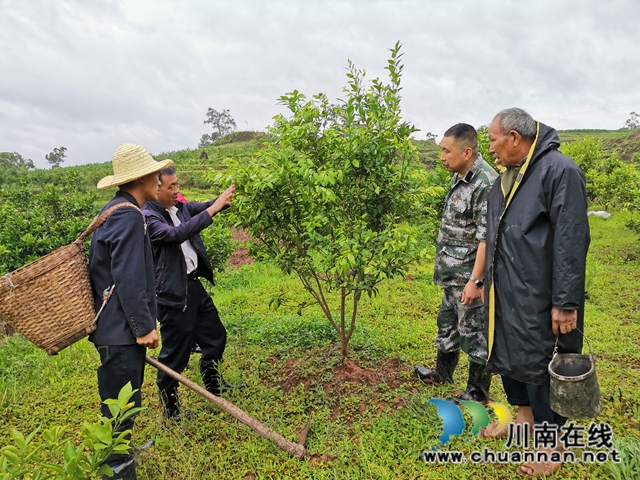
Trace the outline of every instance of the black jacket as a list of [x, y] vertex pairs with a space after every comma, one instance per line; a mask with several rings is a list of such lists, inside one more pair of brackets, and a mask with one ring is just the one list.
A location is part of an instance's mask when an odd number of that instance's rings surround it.
[[[97, 312], [103, 304], [103, 290], [115, 284], [115, 289], [110, 299], [99, 317], [96, 330], [88, 339], [97, 345], [123, 345], [136, 344], [136, 339], [149, 333], [156, 327], [157, 310], [153, 272], [153, 263], [150, 240], [142, 214], [136, 208], [124, 207], [113, 212], [109, 217], [92, 235], [89, 253], [89, 276], [93, 292], [95, 308]], [[134, 196], [120, 190], [105, 206], [100, 213], [119, 203], [128, 202], [138, 206]]]
[[195, 202], [177, 203], [177, 215], [181, 222], [179, 226], [174, 226], [170, 216], [165, 207], [156, 202], [147, 202], [144, 206], [143, 211], [147, 220], [152, 247], [155, 270], [156, 292], [158, 304], [173, 307], [185, 307], [187, 299], [187, 272], [185, 259], [180, 244], [189, 239], [198, 256], [198, 263], [197, 274], [213, 283], [213, 274], [207, 254], [199, 232], [212, 224], [212, 218], [206, 210], [215, 200], [204, 203]]
[[[556, 130], [540, 123], [539, 136], [528, 168], [509, 206], [505, 211], [505, 199], [501, 189], [501, 178], [494, 183], [488, 197], [485, 281], [486, 300], [493, 282], [495, 289], [495, 335], [488, 364], [488, 370], [525, 383], [543, 385], [549, 382], [548, 368], [552, 355], [556, 338], [551, 329], [551, 308], [578, 310], [578, 328], [583, 331], [585, 265], [590, 238], [587, 211], [586, 185], [583, 173], [575, 163], [557, 150], [560, 143]], [[559, 337], [560, 352], [580, 352], [582, 347], [582, 334], [575, 330]]]

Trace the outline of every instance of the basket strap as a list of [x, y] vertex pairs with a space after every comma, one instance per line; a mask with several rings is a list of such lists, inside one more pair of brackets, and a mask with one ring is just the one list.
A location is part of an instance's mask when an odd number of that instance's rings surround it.
[[107, 287], [103, 292], [103, 301], [102, 305], [96, 315], [93, 322], [91, 323], [91, 327], [92, 326], [97, 322], [99, 317], [106, 305], [113, 293], [115, 288], [115, 284], [110, 287]]
[[144, 222], [145, 232], [147, 227], [146, 220], [143, 213], [139, 207], [130, 202], [125, 202], [114, 205], [93, 220], [87, 228], [73, 243], [82, 244], [86, 238], [94, 232], [98, 227], [102, 225], [115, 210], [125, 207], [130, 207], [136, 209], [142, 216]]

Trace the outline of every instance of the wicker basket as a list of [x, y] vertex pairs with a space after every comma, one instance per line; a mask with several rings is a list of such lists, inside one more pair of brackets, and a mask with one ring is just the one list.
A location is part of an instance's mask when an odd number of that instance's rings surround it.
[[83, 250], [85, 238], [103, 223], [114, 210], [126, 206], [139, 209], [131, 203], [120, 203], [111, 208], [95, 219], [80, 237], [72, 243], [62, 247], [0, 278], [0, 317], [38, 347], [52, 355], [94, 331], [97, 326], [93, 295]]

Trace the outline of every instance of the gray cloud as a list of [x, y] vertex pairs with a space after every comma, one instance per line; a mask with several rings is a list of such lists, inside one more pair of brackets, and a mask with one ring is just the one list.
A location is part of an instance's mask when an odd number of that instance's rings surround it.
[[309, 96], [322, 91], [334, 99], [342, 96], [347, 58], [367, 71], [367, 77], [384, 76], [388, 50], [399, 39], [404, 51], [403, 114], [420, 129], [440, 134], [453, 123], [464, 120], [477, 126], [489, 122], [496, 111], [509, 106], [522, 106], [543, 122], [562, 128], [617, 128], [623, 125], [630, 111], [640, 109], [640, 72], [634, 67], [640, 36], [636, 23], [640, 13], [640, 2], [629, 0], [602, 2], [595, 0], [519, 2], [506, 0], [466, 1], [248, 1], [91, 1], [0, 0], [0, 147], [0, 151], [17, 151], [45, 167], [44, 155], [60, 145], [68, 147], [68, 164], [108, 161], [121, 141], [138, 142], [153, 153], [196, 146], [200, 136], [209, 130], [203, 122], [207, 107], [230, 109], [240, 129], [264, 130], [275, 114], [284, 112], [276, 98], [296, 88]]

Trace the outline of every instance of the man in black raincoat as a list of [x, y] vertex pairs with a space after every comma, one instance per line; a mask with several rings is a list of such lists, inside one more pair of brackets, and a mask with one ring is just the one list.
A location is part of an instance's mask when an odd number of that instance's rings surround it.
[[[580, 352], [582, 347], [585, 268], [587, 251], [590, 242], [585, 179], [581, 170], [572, 160], [558, 151], [560, 141], [554, 129], [536, 121], [522, 109], [511, 108], [498, 113], [489, 128], [490, 150], [499, 165], [507, 168], [493, 185], [488, 198], [485, 283], [487, 309], [488, 371], [501, 375], [509, 404], [519, 406], [515, 423], [564, 425], [566, 419], [550, 409], [548, 364], [551, 360], [557, 337], [559, 352]], [[537, 476], [556, 470], [560, 463], [522, 464], [519, 473]], [[499, 436], [505, 432], [487, 430], [484, 436]]]

